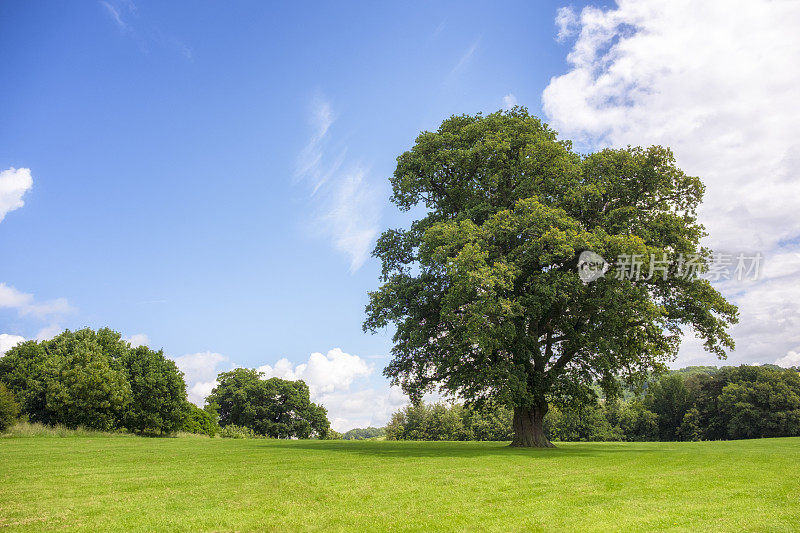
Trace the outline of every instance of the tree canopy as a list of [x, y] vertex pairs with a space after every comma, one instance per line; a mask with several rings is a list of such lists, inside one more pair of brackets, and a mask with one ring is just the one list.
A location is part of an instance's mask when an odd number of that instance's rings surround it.
[[0, 360], [0, 380], [15, 394], [24, 415], [33, 422], [99, 429], [125, 428], [135, 431], [152, 433], [172, 432], [180, 427], [185, 413], [186, 394], [183, 376], [173, 361], [167, 359], [161, 351], [156, 352], [144, 346], [133, 348], [115, 331], [104, 327], [96, 331], [86, 328], [75, 332], [67, 330], [50, 340], [24, 342], [12, 348]]
[[311, 402], [308, 386], [302, 380], [290, 381], [277, 378], [263, 379], [263, 374], [253, 369], [238, 368], [218, 375], [217, 385], [207, 399], [207, 403], [217, 413], [219, 425], [224, 428], [230, 425], [246, 427], [261, 435], [277, 438], [308, 438], [313, 435], [322, 438], [326, 436], [330, 426], [325, 408]]
[[152, 429], [161, 432], [173, 432], [181, 427], [187, 414], [186, 387], [182, 374], [172, 360], [166, 358], [161, 350], [156, 352], [145, 346], [139, 346], [124, 353], [120, 359], [131, 389], [132, 399], [131, 405], [124, 414], [123, 423], [129, 429], [144, 432]]
[[[422, 132], [411, 149], [400, 155], [391, 183], [394, 203], [403, 211], [422, 207], [426, 214], [406, 229], [389, 229], [379, 238], [374, 253], [382, 262], [381, 287], [370, 294], [364, 329], [372, 331], [394, 324], [393, 358], [384, 373], [415, 399], [436, 388], [471, 403], [496, 403], [514, 408], [514, 446], [549, 446], [542, 424], [549, 405], [584, 401], [594, 395], [591, 385], [597, 381], [611, 394], [618, 385], [617, 375], [630, 382], [640, 381], [675, 356], [684, 332], [690, 331], [702, 338], [707, 350], [721, 357], [734, 345], [726, 327], [737, 320], [737, 311], [704, 278], [683, 275], [687, 256], [692, 258], [695, 271], [703, 272], [711, 261], [711, 252], [699, 246], [705, 230], [695, 217], [705, 189], [700, 180], [678, 169], [671, 151], [663, 147], [610, 149], [582, 156], [545, 124], [520, 107], [486, 116], [452, 116], [435, 132]], [[606, 275], [588, 283], [578, 275], [578, 259], [585, 250], [599, 254], [611, 269], [624, 268], [624, 257], [640, 258], [634, 275]]]

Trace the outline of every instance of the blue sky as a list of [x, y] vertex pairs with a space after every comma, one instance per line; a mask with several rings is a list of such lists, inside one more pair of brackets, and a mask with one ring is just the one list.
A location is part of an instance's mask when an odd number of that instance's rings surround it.
[[[677, 110], [691, 109], [679, 87], [684, 62], [695, 55], [672, 30], [690, 24], [675, 12], [641, 9], [638, 1], [594, 8], [558, 2], [347, 4], [186, 3], [107, 0], [64, 3], [3, 2], [0, 9], [0, 169], [29, 169], [32, 183], [0, 222], [0, 330], [8, 339], [45, 337], [60, 329], [108, 326], [182, 360], [195, 382], [234, 365], [274, 369], [282, 357], [292, 364], [281, 373], [312, 379], [311, 353], [321, 352], [332, 369], [345, 365], [341, 380], [319, 385], [317, 395], [343, 393], [329, 404], [341, 427], [386, 417], [339, 406], [344, 397], [389, 390], [380, 373], [391, 346], [390, 333], [372, 336], [361, 332], [366, 293], [377, 286], [378, 264], [368, 254], [377, 232], [409, 222], [389, 201], [389, 180], [397, 156], [410, 147], [420, 130], [433, 129], [450, 114], [495, 111], [517, 101], [587, 146], [690, 140], [715, 133], [695, 127], [691, 136], [677, 122], [673, 137], [641, 117], [674, 117]], [[598, 67], [634, 93], [623, 109], [599, 104], [585, 95], [607, 96]], [[636, 26], [650, 30], [650, 40], [608, 54]], [[627, 61], [663, 67], [640, 79], [619, 72]], [[710, 49], [723, 49], [736, 24], [711, 32]], [[794, 337], [766, 358], [790, 357], [800, 340]], [[630, 89], [657, 82], [662, 101]], [[683, 160], [714, 178], [701, 157], [690, 154]], [[763, 238], [751, 247], [794, 253]], [[755, 229], [761, 237], [785, 222], [775, 219]], [[701, 89], [688, 95], [712, 110]], [[793, 225], [781, 241], [798, 236]], [[756, 109], [759, 117], [780, 111]], [[733, 236], [725, 243], [746, 244]], [[786, 13], [767, 13], [777, 21]]]

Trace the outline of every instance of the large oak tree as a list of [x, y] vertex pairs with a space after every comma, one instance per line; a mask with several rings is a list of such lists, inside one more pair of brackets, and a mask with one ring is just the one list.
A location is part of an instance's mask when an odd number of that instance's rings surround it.
[[[522, 107], [485, 116], [452, 116], [435, 132], [422, 132], [411, 149], [400, 156], [391, 182], [394, 202], [401, 210], [424, 214], [407, 229], [387, 230], [379, 239], [374, 253], [382, 262], [381, 287], [370, 295], [364, 329], [374, 331], [395, 324], [393, 359], [383, 373], [413, 398], [436, 388], [471, 403], [504, 404], [514, 409], [512, 446], [551, 446], [541, 426], [549, 404], [580, 402], [592, 395], [596, 383], [613, 394], [621, 378], [635, 382], [675, 357], [683, 333], [689, 330], [704, 340], [706, 349], [721, 357], [734, 344], [726, 329], [737, 320], [737, 310], [704, 279], [683, 275], [684, 259], [691, 257], [700, 272], [710, 263], [710, 251], [699, 246], [705, 231], [695, 217], [705, 189], [700, 180], [677, 169], [672, 153], [663, 147], [610, 149], [584, 156]], [[578, 275], [577, 264], [581, 252], [589, 250], [601, 255], [612, 269], [604, 276], [586, 284]], [[640, 255], [643, 276], [615, 276], [618, 256]]]

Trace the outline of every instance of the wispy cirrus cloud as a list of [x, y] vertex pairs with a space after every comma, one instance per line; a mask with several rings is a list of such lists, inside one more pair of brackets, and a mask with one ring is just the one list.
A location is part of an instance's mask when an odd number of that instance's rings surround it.
[[479, 38], [472, 42], [471, 44], [460, 57], [456, 64], [454, 66], [449, 73], [449, 77], [455, 76], [459, 73], [464, 70], [471, 61], [475, 53], [478, 50], [481, 40], [480, 36]]
[[[100, 3], [105, 9], [109, 16], [116, 24], [120, 29], [124, 30], [128, 30], [129, 28], [128, 24], [123, 20], [122, 8], [118, 6], [113, 5], [106, 1], [101, 1]], [[133, 4], [127, 4], [129, 6]]]
[[350, 272], [358, 270], [369, 256], [372, 244], [377, 235], [381, 212], [380, 189], [369, 180], [369, 168], [359, 162], [347, 159], [347, 146], [335, 143], [330, 131], [336, 120], [336, 114], [330, 102], [321, 94], [312, 99], [308, 114], [311, 134], [307, 143], [299, 153], [296, 164], [295, 179], [308, 187], [315, 210], [315, 223], [318, 230], [330, 239], [335, 249], [350, 257]]
[[169, 33], [162, 30], [155, 25], [142, 21], [139, 17], [138, 9], [133, 0], [99, 0], [99, 4], [120, 31], [136, 42], [142, 52], [147, 53], [153, 44], [162, 47], [175, 51], [189, 61], [193, 60], [193, 51], [189, 46]]
[[297, 159], [295, 174], [296, 179], [305, 181], [312, 188], [312, 194], [317, 192], [320, 188], [340, 166], [346, 152], [346, 148], [340, 148], [334, 164], [324, 168], [323, 159], [329, 140], [328, 132], [335, 119], [330, 102], [318, 95], [312, 101], [309, 107], [308, 120], [312, 133], [306, 145], [301, 151]]
[[555, 21], [558, 29], [557, 38], [558, 42], [562, 42], [576, 33], [579, 25], [579, 19], [575, 11], [569, 7], [562, 7], [557, 10]]

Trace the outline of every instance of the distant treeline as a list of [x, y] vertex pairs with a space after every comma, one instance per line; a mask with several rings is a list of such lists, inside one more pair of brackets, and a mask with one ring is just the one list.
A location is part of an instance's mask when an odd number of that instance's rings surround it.
[[[545, 418], [545, 429], [550, 440], [573, 441], [685, 441], [800, 436], [800, 373], [796, 370], [767, 365], [714, 368], [710, 367], [692, 367], [673, 372], [649, 382], [645, 390], [638, 394], [629, 391], [620, 399], [602, 399], [580, 405], [551, 406]], [[424, 404], [406, 406], [393, 415], [386, 429], [386, 438], [400, 440], [510, 440], [513, 411], [504, 407], [480, 410], [460, 405]]]

